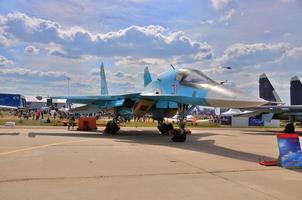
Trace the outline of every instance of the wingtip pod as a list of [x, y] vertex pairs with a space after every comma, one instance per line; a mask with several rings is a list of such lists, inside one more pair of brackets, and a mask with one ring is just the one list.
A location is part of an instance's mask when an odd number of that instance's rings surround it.
[[152, 82], [151, 74], [150, 74], [148, 66], [146, 66], [144, 70], [144, 87], [145, 87], [150, 83]]
[[291, 78], [290, 87], [290, 91], [291, 105], [302, 105], [302, 84], [298, 77], [296, 76], [295, 76]]

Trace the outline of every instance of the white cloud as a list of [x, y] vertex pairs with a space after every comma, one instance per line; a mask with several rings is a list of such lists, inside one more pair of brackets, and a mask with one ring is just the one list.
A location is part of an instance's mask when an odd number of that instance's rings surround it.
[[2, 36], [0, 32], [0, 47], [3, 46], [10, 46], [15, 43], [16, 43], [16, 41], [12, 39], [10, 39], [3, 35]]
[[13, 65], [14, 63], [14, 62], [10, 60], [5, 57], [0, 55], [0, 67], [3, 66]]
[[40, 51], [41, 50], [36, 47], [31, 45], [26, 47], [25, 46], [24, 53], [31, 55], [38, 55]]
[[28, 68], [24, 68], [19, 67], [15, 68], [11, 68], [3, 69], [0, 71], [0, 76], [9, 77], [20, 78], [33, 80], [36, 78], [43, 78], [44, 82], [46, 80], [66, 80], [68, 76], [69, 77], [67, 73], [59, 72], [47, 71], [43, 71], [33, 70]]
[[114, 58], [115, 62], [113, 63], [118, 66], [123, 65], [121, 66], [137, 65], [141, 66], [158, 65], [165, 65], [167, 61], [166, 59], [154, 58], [142, 58], [130, 56], [125, 56], [127, 57], [116, 57]]
[[223, 8], [230, 3], [230, 0], [211, 0], [212, 6], [216, 9], [222, 9]]
[[58, 48], [55, 50], [52, 49], [49, 54], [52, 55], [73, 58], [77, 58], [88, 55], [108, 57], [119, 56], [128, 56], [135, 55], [141, 57], [159, 57], [163, 58], [180, 55], [190, 55], [199, 54], [200, 52], [211, 51], [209, 45], [192, 40], [182, 32], [169, 32], [162, 26], [151, 25], [143, 27], [139, 26], [133, 26], [114, 32], [109, 32], [104, 34], [98, 33], [94, 34], [80, 27], [64, 28], [59, 24], [52, 21], [26, 16], [28, 15], [21, 13], [11, 13], [5, 16], [0, 16], [0, 26], [10, 38], [17, 39], [22, 42], [37, 43], [48, 45], [50, 43], [55, 44]]
[[217, 58], [213, 63], [217, 65], [229, 66], [237, 68], [240, 67], [248, 67], [250, 66], [255, 67], [259, 67], [265, 64], [279, 61], [282, 57], [292, 49], [287, 43], [268, 44], [264, 43], [246, 44], [239, 43], [231, 46], [226, 49], [221, 57]]
[[212, 25], [221, 23], [225, 23], [227, 24], [229, 20], [231, 20], [237, 12], [236, 10], [232, 8], [233, 9], [231, 9], [227, 11], [217, 19], [215, 20], [211, 19], [207, 20], [204, 20], [200, 21], [200, 24], [203, 25]]
[[297, 48], [293, 48], [287, 51], [286, 54], [287, 57], [295, 57], [302, 56], [302, 47], [295, 47]]
[[222, 22], [226, 22], [230, 20], [236, 13], [236, 10], [234, 9], [230, 9], [230, 10], [226, 12], [223, 16], [220, 17], [219, 21]]
[[208, 20], [204, 20], [200, 21], [200, 24], [203, 25], [210, 25], [214, 24], [214, 20], [210, 20], [212, 19]]

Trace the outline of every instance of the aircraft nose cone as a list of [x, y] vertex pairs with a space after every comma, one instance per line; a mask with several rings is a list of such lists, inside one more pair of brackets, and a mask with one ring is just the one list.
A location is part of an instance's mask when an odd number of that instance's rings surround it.
[[255, 107], [263, 105], [267, 103], [269, 103], [268, 102], [260, 98], [243, 92], [237, 89], [228, 87], [227, 86], [219, 85], [220, 86], [215, 86], [209, 90], [208, 95], [207, 93], [206, 101], [212, 106], [216, 107], [233, 108], [244, 108]]

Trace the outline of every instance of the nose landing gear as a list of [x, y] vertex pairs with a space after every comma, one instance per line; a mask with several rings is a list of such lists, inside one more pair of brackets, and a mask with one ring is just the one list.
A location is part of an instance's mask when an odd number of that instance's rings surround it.
[[188, 109], [188, 105], [180, 104], [179, 103], [178, 108], [179, 124], [179, 129], [174, 129], [173, 132], [173, 137], [171, 138], [173, 142], [185, 142], [186, 140], [187, 131], [185, 129], [185, 114]]

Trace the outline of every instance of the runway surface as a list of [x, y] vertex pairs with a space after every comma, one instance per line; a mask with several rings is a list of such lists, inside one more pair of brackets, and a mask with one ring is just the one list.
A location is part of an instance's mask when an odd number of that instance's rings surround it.
[[276, 136], [278, 129], [250, 128], [226, 128], [192, 129], [192, 133], [185, 143], [173, 143], [170, 136], [159, 135], [155, 128], [124, 128], [116, 136], [103, 135], [101, 131], [95, 132], [88, 132], [68, 131], [64, 128], [48, 128], [30, 127], [12, 128], [8, 129], [1, 127], [0, 132], [0, 200], [27, 199], [33, 200], [38, 199], [132, 199], [174, 199], [264, 199], [302, 199], [302, 170], [290, 170], [277, 167], [265, 167], [258, 164], [258, 161], [276, 159], [278, 155]]

